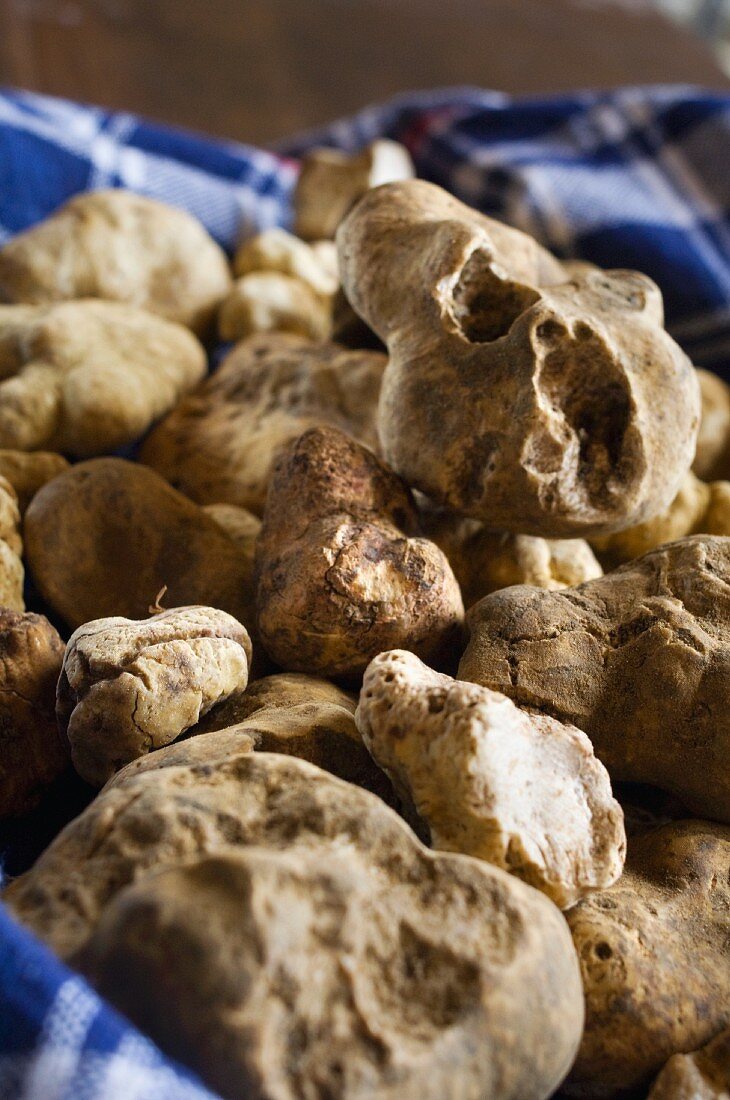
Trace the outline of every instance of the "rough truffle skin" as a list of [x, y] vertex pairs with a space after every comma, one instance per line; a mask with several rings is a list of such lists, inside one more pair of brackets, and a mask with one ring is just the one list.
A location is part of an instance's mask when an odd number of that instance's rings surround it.
[[236, 695], [213, 708], [197, 725], [196, 732], [206, 732], [224, 728], [243, 721], [261, 711], [295, 707], [300, 705], [331, 706], [344, 709], [354, 715], [357, 703], [357, 698], [328, 680], [301, 673], [285, 672], [262, 677], [249, 685], [245, 692]]
[[74, 767], [88, 783], [100, 787], [123, 765], [175, 740], [215, 704], [246, 688], [251, 660], [251, 643], [246, 629], [231, 616], [211, 607], [172, 608], [141, 622], [118, 617], [95, 620], [77, 629], [68, 641], [57, 689], [56, 711], [59, 725], [68, 742]]
[[22, 613], [25, 609], [23, 590], [24, 586], [24, 569], [22, 559], [22, 541], [20, 533], [20, 513], [17, 495], [11, 483], [0, 473], [0, 606]]
[[183, 394], [193, 388], [205, 375], [206, 361], [203, 347], [188, 330], [145, 311], [120, 303], [87, 300], [46, 306], [0, 306], [0, 448], [24, 450], [48, 449], [83, 457], [112, 452], [139, 439], [160, 416], [169, 411]]
[[169, 414], [151, 434], [141, 450], [140, 460], [156, 469], [181, 491], [200, 503], [232, 503], [260, 514], [264, 508], [268, 484], [279, 451], [308, 428], [321, 424], [332, 424], [377, 450], [375, 416], [385, 358], [380, 352], [347, 350], [334, 344], [315, 344], [305, 338], [283, 333], [253, 336], [237, 345], [214, 374]]
[[46, 789], [67, 768], [68, 756], [57, 730], [55, 716], [55, 691], [65, 649], [61, 638], [44, 616], [30, 613], [21, 614], [7, 608], [0, 608], [0, 818], [22, 816], [37, 805]]
[[555, 590], [576, 585], [603, 575], [603, 571], [588, 543], [581, 539], [550, 539], [489, 529], [480, 522], [436, 509], [424, 508], [421, 513], [425, 534], [439, 545], [446, 555], [457, 577], [467, 609], [488, 593], [516, 584], [525, 584]]
[[76, 195], [48, 219], [11, 239], [0, 251], [0, 298], [8, 302], [45, 303], [84, 298], [97, 298], [132, 304], [202, 333], [209, 328], [219, 304], [230, 287], [231, 275], [225, 255], [197, 219], [184, 211], [128, 191], [104, 190]]
[[219, 608], [249, 626], [254, 620], [250, 562], [220, 524], [147, 467], [115, 458], [99, 458], [75, 465], [38, 491], [26, 513], [24, 529], [28, 568], [42, 596], [73, 629], [94, 619], [118, 615], [135, 620], [145, 617], [163, 586], [168, 586], [163, 600], [171, 606], [204, 605]]
[[0, 474], [10, 482], [17, 496], [20, 513], [23, 514], [34, 495], [43, 485], [68, 469], [70, 463], [59, 453], [38, 451], [28, 452], [11, 449], [0, 449]]
[[134, 761], [118, 772], [109, 785], [123, 783], [131, 776], [143, 772], [180, 765], [201, 764], [216, 766], [232, 756], [251, 751], [278, 753], [306, 760], [342, 779], [372, 792], [394, 807], [399, 806], [390, 781], [370, 755], [355, 724], [355, 704], [351, 697], [325, 681], [301, 674], [277, 674], [255, 681], [249, 688], [215, 707], [192, 729], [186, 739]]
[[581, 1032], [583, 1009], [577, 962], [563, 917], [545, 897], [498, 869], [466, 857], [430, 852], [381, 800], [294, 758], [250, 751], [216, 766], [173, 767], [111, 788], [61, 834], [33, 868], [5, 892], [16, 916], [38, 932], [169, 1050], [193, 1065], [223, 1096], [336, 1096], [345, 1100], [443, 1100], [444, 1095], [540, 1100], [550, 1095], [570, 1066]]
[[649, 783], [675, 794], [694, 814], [730, 822], [730, 710], [730, 538], [696, 535], [667, 544], [594, 581], [555, 593], [519, 585], [491, 594], [470, 609], [467, 619], [471, 637], [459, 667], [459, 677], [504, 693], [520, 705], [537, 709], [585, 730], [613, 779]]
[[567, 537], [603, 533], [635, 524], [668, 507], [692, 461], [699, 422], [699, 387], [692, 364], [664, 330], [661, 294], [649, 279], [635, 272], [588, 269], [571, 275], [531, 238], [469, 209], [436, 186], [418, 180], [384, 186], [366, 194], [337, 230], [338, 250], [343, 287], [354, 308], [386, 343], [390, 356], [381, 391], [377, 424], [385, 459], [405, 480], [440, 504], [511, 532], [549, 537]]
[[376, 653], [401, 646], [436, 660], [446, 660], [460, 639], [463, 606], [459, 588], [444, 553], [433, 543], [419, 537], [416, 513], [408, 488], [368, 450], [334, 428], [322, 427], [305, 432], [283, 452], [272, 478], [256, 557], [258, 626], [262, 642], [272, 659], [287, 669], [331, 676], [357, 677]]
[[655, 1080], [647, 1100], [727, 1100], [730, 1096], [730, 1026], [699, 1050], [686, 1054], [674, 1054]]
[[366, 669], [357, 714], [357, 725], [374, 758], [392, 779], [397, 790], [404, 790], [428, 826], [434, 847], [475, 856], [511, 872], [549, 896], [560, 908], [568, 908], [590, 891], [612, 884], [621, 874], [626, 846], [622, 810], [612, 796], [607, 772], [595, 758], [589, 739], [580, 731], [542, 715], [531, 715], [519, 710], [507, 696], [431, 671], [411, 653], [395, 651], [378, 655]]
[[583, 900], [566, 915], [580, 961], [586, 1000], [586, 1025], [578, 1057], [564, 1088], [568, 1096], [603, 1100], [646, 1085], [672, 1054], [697, 1049], [730, 1023], [730, 883], [727, 876], [730, 857], [730, 828], [696, 820], [675, 822], [630, 839], [625, 875], [612, 887]]

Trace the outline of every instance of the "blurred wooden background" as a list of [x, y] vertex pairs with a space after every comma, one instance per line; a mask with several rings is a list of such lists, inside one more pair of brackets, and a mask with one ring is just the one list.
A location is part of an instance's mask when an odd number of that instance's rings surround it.
[[264, 143], [333, 118], [398, 91], [448, 84], [477, 84], [516, 93], [549, 92], [581, 87], [662, 81], [698, 83], [717, 88], [730, 85], [707, 46], [655, 11], [647, 0], [243, 0], [0, 0], [0, 82], [145, 113], [158, 119], [233, 138]]

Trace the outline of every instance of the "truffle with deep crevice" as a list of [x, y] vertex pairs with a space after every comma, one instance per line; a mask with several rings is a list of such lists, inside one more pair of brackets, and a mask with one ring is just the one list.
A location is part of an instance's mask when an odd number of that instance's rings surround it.
[[387, 185], [366, 194], [339, 227], [337, 236], [343, 287], [354, 308], [387, 344], [390, 356], [381, 391], [378, 426], [385, 458], [406, 481], [441, 505], [516, 533], [559, 538], [604, 533], [634, 525], [668, 507], [692, 461], [699, 422], [699, 388], [692, 364], [664, 330], [661, 294], [655, 284], [637, 272], [590, 269], [569, 273], [534, 240], [467, 207], [432, 184], [417, 180]]

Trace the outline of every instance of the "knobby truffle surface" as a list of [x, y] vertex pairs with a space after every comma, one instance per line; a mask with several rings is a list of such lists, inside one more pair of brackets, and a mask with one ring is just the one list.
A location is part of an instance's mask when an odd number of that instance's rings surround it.
[[520, 585], [490, 594], [469, 610], [467, 621], [471, 636], [459, 667], [459, 677], [507, 694], [520, 705], [533, 708], [585, 730], [613, 779], [652, 784], [675, 794], [695, 814], [730, 822], [730, 711], [726, 703], [730, 694], [730, 538], [696, 535], [666, 544], [596, 580], [556, 593]]
[[201, 504], [230, 503], [262, 513], [274, 463], [281, 449], [310, 427], [329, 422], [377, 450], [375, 414], [386, 357], [378, 352], [349, 350], [334, 344], [318, 344], [299, 336], [275, 333], [251, 337], [236, 346], [218, 369], [198, 390], [184, 399], [153, 431], [141, 450], [141, 460], [156, 469], [180, 490]]
[[56, 727], [55, 710], [55, 692], [64, 652], [63, 640], [45, 617], [31, 613], [21, 614], [3, 606], [0, 610], [0, 818], [21, 816], [36, 806], [51, 783], [61, 775], [67, 766], [68, 756]]
[[251, 658], [251, 643], [246, 629], [231, 616], [214, 608], [198, 606], [170, 609], [139, 622], [119, 617], [94, 620], [77, 629], [68, 642], [58, 686], [56, 710], [60, 727], [68, 742], [74, 767], [88, 783], [101, 787], [121, 766], [174, 740], [216, 704], [247, 687]]
[[187, 329], [128, 304], [89, 300], [37, 306], [0, 306], [0, 448], [15, 450], [55, 450], [81, 457], [110, 453], [139, 439], [153, 424], [202, 379], [206, 368], [205, 349]]
[[560, 908], [567, 908], [591, 890], [609, 885], [621, 875], [626, 845], [621, 808], [613, 798], [606, 770], [595, 758], [589, 739], [582, 732], [543, 715], [532, 715], [518, 709], [507, 696], [431, 671], [411, 653], [395, 651], [378, 655], [366, 669], [356, 720], [368, 748], [399, 790], [403, 789], [427, 824], [435, 848], [466, 853], [502, 867], [548, 895]]
[[134, 305], [203, 333], [209, 328], [219, 303], [230, 287], [231, 275], [225, 255], [198, 220], [185, 211], [122, 189], [85, 192], [74, 197], [49, 218], [11, 239], [0, 251], [0, 298], [10, 302], [42, 304], [82, 298], [97, 298]]
[[645, 1087], [672, 1054], [697, 1049], [730, 1023], [730, 883], [727, 875], [730, 858], [730, 829], [706, 821], [676, 821], [630, 839], [626, 868], [620, 880], [606, 890], [587, 897], [566, 914], [580, 962], [586, 1001], [586, 1024], [578, 1057], [564, 1088], [567, 1095], [600, 1100]]
[[693, 366], [664, 330], [660, 290], [648, 278], [635, 272], [588, 269], [569, 273], [530, 237], [473, 211], [434, 185], [416, 179], [381, 187], [366, 194], [341, 224], [337, 236], [343, 288], [354, 308], [386, 343], [390, 355], [380, 395], [378, 427], [385, 460], [411, 485], [442, 505], [514, 533], [551, 537], [585, 536], [623, 529], [667, 508], [693, 459], [699, 421], [699, 387]]
[[53, 945], [166, 1050], [192, 1065], [224, 1097], [239, 1097], [252, 1091], [293, 1100], [305, 1094], [390, 1100], [441, 1100], [452, 1092], [456, 1072], [462, 1094], [504, 1100], [541, 1100], [552, 1093], [571, 1063], [580, 1035], [583, 1011], [577, 964], [564, 919], [547, 898], [485, 862], [423, 848], [405, 823], [379, 799], [298, 759], [248, 751], [216, 765], [175, 767], [137, 776], [107, 790], [62, 833], [31, 870], [5, 892], [16, 915]]
[[367, 449], [332, 427], [313, 428], [293, 442], [280, 458], [270, 485], [261, 534], [257, 543], [258, 627], [264, 646], [277, 664], [289, 669], [331, 676], [357, 677], [375, 654], [389, 648], [407, 647], [429, 659], [448, 660], [460, 638], [463, 607], [458, 585], [444, 555], [435, 544], [419, 536], [416, 510], [407, 487]]

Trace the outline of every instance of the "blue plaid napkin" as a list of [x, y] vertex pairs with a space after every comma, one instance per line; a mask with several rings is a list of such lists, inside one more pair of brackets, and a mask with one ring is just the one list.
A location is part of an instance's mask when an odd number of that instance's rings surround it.
[[[151, 124], [136, 117], [20, 92], [0, 93], [0, 241], [46, 216], [73, 193], [90, 188], [122, 186], [188, 209], [229, 249], [241, 234], [288, 221], [298, 156], [312, 144], [325, 143], [353, 150], [380, 135], [403, 141], [412, 152], [419, 175], [445, 186], [463, 200], [532, 233], [561, 256], [586, 258], [604, 266], [638, 268], [653, 277], [664, 292], [669, 328], [696, 363], [730, 374], [730, 97], [685, 87], [651, 87], [519, 101], [473, 88], [404, 96], [284, 145], [277, 153], [206, 139]], [[213, 1095], [159, 1052], [0, 908], [0, 1096], [7, 1100], [201, 1100]]]

